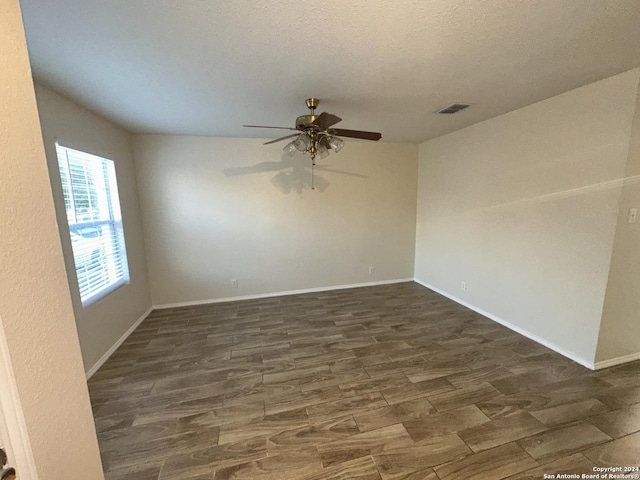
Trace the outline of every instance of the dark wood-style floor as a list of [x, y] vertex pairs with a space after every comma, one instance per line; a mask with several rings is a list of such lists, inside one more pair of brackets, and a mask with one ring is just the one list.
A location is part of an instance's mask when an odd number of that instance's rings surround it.
[[591, 473], [594, 466], [640, 465], [640, 362], [594, 373], [525, 338], [414, 283], [402, 284], [154, 311], [88, 383], [107, 480], [290, 480], [404, 480], [542, 479], [544, 474]]

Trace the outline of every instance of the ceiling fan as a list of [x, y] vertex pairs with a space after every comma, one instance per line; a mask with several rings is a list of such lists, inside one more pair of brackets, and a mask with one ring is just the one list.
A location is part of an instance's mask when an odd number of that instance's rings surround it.
[[316, 156], [322, 159], [329, 155], [329, 150], [334, 150], [337, 154], [342, 148], [345, 142], [339, 137], [348, 137], [376, 141], [382, 137], [381, 133], [337, 128], [331, 128], [343, 119], [326, 111], [316, 116], [315, 111], [319, 104], [319, 100], [315, 98], [308, 98], [305, 103], [311, 114], [296, 117], [295, 128], [252, 125], [243, 125], [244, 127], [257, 128], [267, 128], [289, 130], [299, 132], [264, 143], [265, 145], [272, 144], [286, 139], [295, 138], [282, 149], [291, 157], [298, 151], [309, 154], [314, 166]]

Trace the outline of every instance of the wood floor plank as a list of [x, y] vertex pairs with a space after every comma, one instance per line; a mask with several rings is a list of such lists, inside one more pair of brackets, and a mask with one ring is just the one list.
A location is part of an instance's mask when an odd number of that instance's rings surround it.
[[414, 476], [419, 472], [423, 472], [427, 477], [431, 476], [431, 467], [462, 459], [473, 453], [463, 441], [455, 434], [438, 437], [428, 437], [419, 442], [393, 448], [388, 451], [372, 454], [383, 479], [396, 479]]
[[384, 398], [390, 405], [405, 402], [412, 399], [427, 397], [442, 399], [438, 395], [454, 391], [455, 389], [448, 381], [445, 377], [442, 377], [401, 386], [398, 388], [389, 388], [382, 391]]
[[383, 377], [387, 377], [391, 374], [399, 374], [417, 367], [424, 367], [428, 362], [421, 356], [417, 356], [406, 359], [366, 366], [365, 369], [371, 378]]
[[538, 463], [516, 444], [512, 443], [469, 456], [457, 461], [434, 468], [440, 480], [499, 480], [520, 472], [536, 467]]
[[364, 367], [388, 363], [390, 360], [386, 354], [381, 354], [371, 355], [364, 357], [360, 357], [350, 356], [350, 352], [342, 352], [342, 358], [340, 358], [335, 354], [329, 354], [334, 356], [333, 358], [329, 358], [327, 362], [332, 372], [338, 372], [364, 368]]
[[509, 477], [505, 480], [539, 480], [545, 478], [545, 475], [553, 475], [557, 478], [575, 478], [568, 475], [579, 475], [579, 478], [589, 478], [581, 475], [592, 475], [595, 473], [593, 469], [596, 465], [581, 454], [577, 453], [552, 462], [516, 475]]
[[285, 454], [271, 456], [258, 460], [217, 469], [214, 476], [214, 480], [283, 480], [296, 479], [301, 477], [313, 475], [321, 472], [322, 468], [317, 450], [313, 448], [302, 448], [294, 451], [290, 451]]
[[224, 401], [223, 406], [227, 407], [232, 406], [236, 406], [263, 401], [266, 405], [283, 398], [290, 398], [300, 393], [300, 387], [295, 385], [281, 384], [262, 384], [251, 387], [240, 388], [234, 391], [228, 391], [224, 395]]
[[324, 467], [334, 465], [365, 456], [378, 455], [391, 450], [395, 450], [413, 445], [413, 441], [405, 429], [400, 423], [392, 426], [386, 427], [380, 429], [362, 433], [328, 443], [322, 444], [317, 447], [319, 453]]
[[343, 480], [347, 479], [352, 480], [382, 480], [373, 460], [371, 457], [362, 457], [351, 461], [344, 462], [334, 466], [322, 469], [322, 471], [308, 475], [301, 476], [296, 480]]
[[388, 376], [383, 376], [372, 378], [362, 379], [355, 382], [339, 385], [339, 387], [345, 397], [353, 396], [357, 396], [370, 393], [383, 393], [386, 391], [394, 389], [399, 389], [409, 386], [411, 382], [405, 376], [400, 373], [388, 373]]
[[356, 422], [361, 432], [372, 430], [399, 423], [412, 419], [422, 418], [427, 416], [436, 412], [435, 408], [424, 398], [417, 399], [395, 404], [361, 413], [353, 414]]
[[305, 368], [296, 368], [279, 372], [269, 373], [263, 374], [263, 383], [267, 384], [276, 383], [274, 384], [285, 383], [289, 383], [300, 384], [300, 382], [311, 377], [312, 378], [319, 374], [325, 374], [331, 372], [329, 365], [318, 365]]
[[171, 453], [165, 453], [166, 457], [160, 477], [170, 479], [188, 472], [194, 474], [212, 474], [217, 469], [237, 465], [264, 458], [268, 456], [266, 438], [252, 438], [252, 439], [233, 444], [218, 445], [211, 447], [202, 447], [186, 451], [175, 451]]
[[457, 374], [466, 373], [472, 371], [465, 364], [455, 361], [451, 361], [449, 362], [443, 362], [436, 364], [432, 364], [428, 363], [412, 369], [409, 369], [404, 372], [411, 382], [416, 383], [437, 378], [451, 376]]
[[587, 449], [588, 447], [609, 441], [610, 437], [592, 425], [585, 422], [582, 422], [564, 427], [557, 428], [518, 442], [519, 445], [526, 450], [529, 455], [542, 462], [547, 462]]
[[388, 405], [381, 393], [373, 393], [371, 394], [366, 394], [354, 397], [346, 397], [336, 400], [307, 407], [307, 411], [310, 419], [314, 422], [324, 421], [330, 418], [334, 418], [338, 416], [348, 415], [352, 415], [387, 406]]
[[573, 401], [584, 398], [599, 398], [600, 395], [609, 395], [613, 386], [602, 377], [596, 377], [593, 375], [589, 374], [541, 386], [539, 389], [542, 393], [558, 401]]
[[163, 461], [156, 464], [147, 463], [124, 468], [111, 470], [107, 476], [108, 480], [157, 480], [162, 466]]
[[275, 453], [295, 450], [306, 447], [312, 447], [340, 439], [346, 438], [361, 433], [352, 415], [341, 418], [335, 418], [319, 423], [315, 423], [307, 426], [281, 431], [268, 437], [267, 442], [267, 447], [270, 454]]
[[501, 395], [492, 397], [481, 401], [476, 404], [486, 415], [493, 419], [514, 413], [520, 411], [529, 411], [542, 409], [547, 406], [554, 403], [551, 397], [535, 392], [524, 392], [508, 395]]
[[458, 388], [484, 382], [489, 382], [506, 378], [513, 377], [514, 374], [509, 370], [501, 366], [491, 366], [480, 369], [473, 370], [466, 372], [462, 372], [453, 374], [447, 376], [447, 380], [453, 385]]
[[454, 410], [437, 413], [418, 419], [405, 420], [403, 424], [414, 441], [418, 442], [430, 437], [441, 437], [479, 425], [490, 421], [490, 419], [479, 410], [474, 404]]
[[[193, 415], [206, 415], [210, 426], [219, 426], [231, 423], [235, 423], [248, 418], [252, 419], [265, 416], [264, 402], [257, 402], [231, 407], [217, 407], [210, 409], [197, 409], [205, 413], [198, 413]], [[132, 423], [135, 426], [181, 418], [182, 417], [170, 410], [166, 411], [161, 410], [137, 415]]]
[[398, 474], [391, 473], [380, 473], [382, 480], [439, 480], [433, 469], [429, 468], [417, 471], [413, 471], [409, 473], [402, 472]]
[[343, 395], [339, 387], [336, 386], [329, 388], [304, 392], [300, 391], [294, 392], [289, 392], [285, 395], [275, 396], [266, 398], [264, 402], [265, 406], [265, 414], [270, 415], [285, 412], [291, 410], [295, 410], [302, 407], [306, 408], [325, 403], [342, 399]]
[[309, 417], [305, 408], [298, 409], [251, 419], [244, 419], [234, 423], [225, 424], [220, 427], [220, 432], [218, 442], [219, 445], [235, 443], [257, 437], [265, 437], [277, 434], [282, 431], [308, 426], [310, 424]]
[[475, 404], [479, 402], [499, 395], [501, 393], [489, 383], [479, 383], [470, 385], [450, 391], [434, 395], [430, 395], [428, 398], [432, 405], [439, 411], [444, 411], [451, 410], [470, 405]]
[[547, 426], [552, 426], [584, 419], [594, 416], [600, 413], [609, 411], [610, 409], [607, 405], [597, 399], [586, 399], [575, 402], [566, 403], [530, 412], [532, 416]]
[[611, 389], [606, 393], [624, 404], [629, 405], [640, 403], [640, 385], [626, 385], [624, 386], [619, 386]]
[[598, 465], [604, 467], [617, 467], [624, 466], [637, 467], [639, 462], [640, 442], [640, 432], [620, 438], [614, 441], [597, 446], [585, 451], [584, 455]]
[[512, 394], [557, 382], [560, 379], [547, 370], [536, 370], [538, 371], [527, 372], [496, 380], [491, 381], [490, 383], [503, 394], [507, 395]]
[[588, 419], [589, 423], [595, 426], [608, 435], [614, 438], [619, 438], [626, 435], [640, 431], [640, 404], [635, 404], [631, 406], [625, 406], [621, 409], [605, 413]]
[[534, 418], [532, 415], [526, 412], [518, 412], [513, 414], [495, 419], [483, 424], [465, 429], [458, 432], [459, 437], [476, 453], [502, 445], [546, 431], [547, 427]]
[[356, 369], [352, 370], [337, 372], [329, 371], [325, 373], [316, 375], [314, 377], [306, 379], [299, 384], [303, 392], [320, 389], [324, 389], [333, 386], [356, 382], [360, 380], [365, 380], [370, 378], [364, 369]]

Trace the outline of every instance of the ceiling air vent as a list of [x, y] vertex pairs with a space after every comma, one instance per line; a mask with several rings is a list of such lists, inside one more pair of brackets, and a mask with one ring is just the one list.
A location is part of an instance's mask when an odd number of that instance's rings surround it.
[[468, 104], [456, 103], [448, 106], [435, 112], [435, 113], [442, 114], [454, 114], [469, 107], [470, 105]]

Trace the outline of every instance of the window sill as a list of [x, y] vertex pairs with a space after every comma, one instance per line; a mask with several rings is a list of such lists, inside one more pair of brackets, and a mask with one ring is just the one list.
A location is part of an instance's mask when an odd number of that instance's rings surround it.
[[129, 284], [130, 280], [127, 278], [119, 281], [94, 294], [86, 299], [81, 301], [82, 307], [83, 309], [93, 305], [100, 301], [115, 291], [124, 286]]

